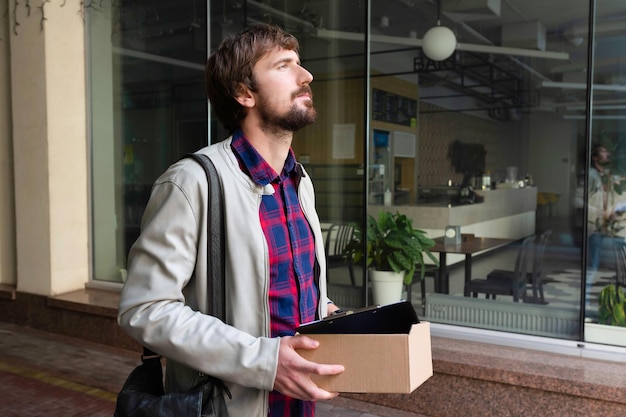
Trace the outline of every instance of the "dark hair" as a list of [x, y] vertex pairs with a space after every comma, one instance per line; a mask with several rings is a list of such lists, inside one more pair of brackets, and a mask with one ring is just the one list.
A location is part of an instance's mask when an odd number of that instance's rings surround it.
[[282, 48], [298, 52], [299, 45], [297, 39], [278, 26], [267, 24], [254, 24], [235, 35], [223, 40], [218, 48], [209, 58], [206, 64], [205, 79], [207, 96], [213, 108], [227, 130], [231, 133], [239, 127], [246, 114], [246, 109], [239, 104], [234, 98], [240, 93], [241, 83], [255, 92], [255, 84], [252, 71], [255, 64], [266, 54], [276, 48]]
[[598, 156], [601, 149], [606, 149], [606, 146], [600, 143], [593, 143], [591, 149], [591, 157], [592, 159]]

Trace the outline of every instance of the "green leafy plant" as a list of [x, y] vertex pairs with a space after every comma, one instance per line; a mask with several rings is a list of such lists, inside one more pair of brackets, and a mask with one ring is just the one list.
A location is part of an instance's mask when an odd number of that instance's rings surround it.
[[617, 326], [626, 327], [626, 297], [623, 289], [621, 286], [614, 284], [609, 284], [601, 290], [599, 297], [599, 323]]
[[[420, 278], [423, 279], [425, 272], [424, 253], [438, 266], [438, 261], [430, 251], [434, 245], [434, 241], [426, 236], [423, 230], [413, 228], [412, 220], [405, 215], [399, 213], [393, 214], [387, 211], [381, 211], [377, 219], [372, 216], [368, 216], [366, 233], [367, 239], [367, 249], [366, 266], [382, 271], [393, 271], [397, 273], [404, 272], [404, 283], [408, 285], [411, 283], [417, 266], [421, 268]], [[361, 229], [357, 228], [355, 232], [355, 240], [346, 247], [345, 256], [352, 258], [353, 262], [358, 262], [364, 257], [363, 250], [363, 238]]]

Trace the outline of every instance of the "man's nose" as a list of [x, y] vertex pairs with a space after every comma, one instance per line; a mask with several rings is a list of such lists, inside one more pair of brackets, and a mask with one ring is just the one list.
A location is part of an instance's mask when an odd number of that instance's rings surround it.
[[313, 76], [311, 72], [310, 72], [305, 68], [303, 67], [299, 67], [301, 68], [303, 73], [302, 78], [302, 84], [308, 84], [312, 82], [313, 78]]

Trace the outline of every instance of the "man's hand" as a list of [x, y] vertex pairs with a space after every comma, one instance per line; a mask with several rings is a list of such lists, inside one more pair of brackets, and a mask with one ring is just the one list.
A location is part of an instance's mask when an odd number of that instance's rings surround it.
[[327, 306], [327, 315], [330, 315], [339, 310], [340, 310], [338, 306], [333, 303], [328, 303]]
[[274, 390], [293, 398], [304, 400], [328, 400], [336, 397], [339, 393], [332, 393], [318, 387], [310, 378], [310, 374], [323, 375], [334, 375], [343, 372], [345, 369], [343, 365], [336, 365], [320, 364], [306, 360], [297, 353], [295, 349], [316, 349], [320, 343], [308, 337], [299, 335], [291, 337], [282, 337], [280, 343], [277, 374], [274, 385]]

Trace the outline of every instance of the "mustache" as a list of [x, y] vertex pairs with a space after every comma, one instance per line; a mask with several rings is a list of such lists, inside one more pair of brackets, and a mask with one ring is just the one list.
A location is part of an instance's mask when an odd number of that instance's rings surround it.
[[292, 94], [292, 98], [294, 98], [294, 99], [298, 96], [304, 93], [308, 94], [312, 100], [313, 98], [313, 94], [311, 88], [307, 85], [305, 85]]

